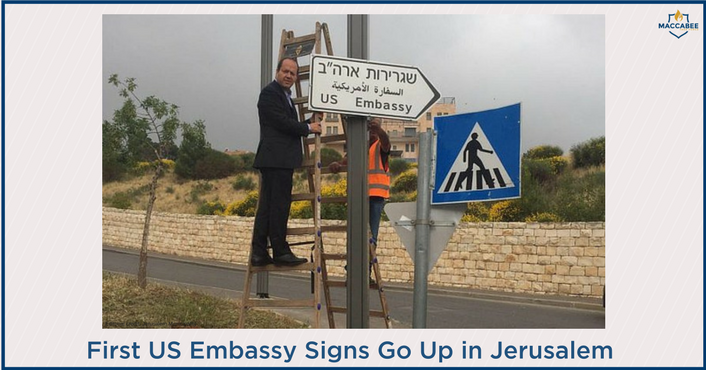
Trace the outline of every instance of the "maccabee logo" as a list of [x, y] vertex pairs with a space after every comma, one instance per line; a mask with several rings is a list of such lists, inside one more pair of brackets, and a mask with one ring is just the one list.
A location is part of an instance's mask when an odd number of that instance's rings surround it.
[[[665, 29], [669, 30], [669, 33], [679, 39], [690, 31], [699, 31], [699, 23], [689, 23], [689, 14], [684, 14], [677, 10], [676, 14], [669, 14], [667, 23], [659, 23], [658, 26], [659, 29]], [[683, 21], [686, 17], [686, 22]]]

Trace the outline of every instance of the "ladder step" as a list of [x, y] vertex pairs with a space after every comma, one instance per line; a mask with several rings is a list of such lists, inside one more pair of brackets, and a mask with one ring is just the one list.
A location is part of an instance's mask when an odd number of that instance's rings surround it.
[[260, 300], [256, 299], [248, 299], [245, 303], [247, 307], [314, 307], [315, 303], [313, 299], [301, 300], [273, 299], [264, 299]]
[[[301, 227], [297, 228], [287, 228], [287, 235], [297, 235], [314, 234], [316, 231], [315, 227]], [[325, 225], [321, 227], [321, 232], [347, 232], [347, 225]]]
[[300, 80], [304, 77], [308, 78], [310, 70], [310, 65], [306, 65], [304, 66], [300, 66], [299, 69], [299, 75], [298, 79]]
[[249, 266], [249, 268], [252, 273], [256, 273], [268, 271], [311, 271], [315, 269], [314, 263], [309, 262], [294, 266], [277, 266], [272, 264], [263, 266]]
[[[325, 167], [321, 168], [321, 174], [327, 174], [334, 173], [328, 167]], [[336, 173], [346, 173], [347, 171], [347, 166], [341, 166], [340, 170]], [[313, 168], [309, 168], [308, 170], [312, 176], [315, 170]]]
[[345, 260], [347, 259], [347, 255], [345, 254], [328, 254], [324, 253], [323, 255], [322, 253], [322, 259], [329, 260], [327, 259], [334, 260]]
[[[314, 200], [316, 197], [315, 193], [298, 193], [296, 194], [292, 194], [292, 201], [297, 201]], [[347, 203], [347, 197], [342, 196], [340, 197], [322, 197], [321, 202], [324, 203]]]
[[308, 102], [308, 96], [304, 96], [300, 97], [292, 98], [293, 105], [294, 104], [304, 104]]
[[[329, 310], [335, 313], [347, 313], [347, 309], [344, 307], [338, 307], [333, 306], [329, 307]], [[369, 312], [370, 316], [379, 317], [385, 318], [384, 312], [376, 310], [372, 310], [370, 311]]]
[[300, 43], [304, 43], [308, 41], [315, 41], [316, 39], [316, 35], [314, 34], [310, 34], [308, 35], [307, 35], [285, 39], [283, 43], [284, 46], [292, 45]]
[[291, 246], [305, 245], [309, 244], [313, 244], [317, 241], [313, 240], [308, 240], [310, 241], [291, 242], [288, 244]]
[[[324, 283], [329, 287], [345, 288], [347, 285], [347, 281], [345, 280], [328, 280], [328, 281]], [[372, 289], [379, 289], [377, 282], [373, 284], [369, 284], [369, 288]]]
[[[321, 139], [321, 143], [328, 143], [342, 141], [346, 141], [347, 139], [347, 135], [345, 134], [339, 134], [335, 135], [331, 135], [321, 136], [320, 141]], [[315, 138], [309, 138], [305, 139], [305, 145], [310, 145], [314, 144]]]

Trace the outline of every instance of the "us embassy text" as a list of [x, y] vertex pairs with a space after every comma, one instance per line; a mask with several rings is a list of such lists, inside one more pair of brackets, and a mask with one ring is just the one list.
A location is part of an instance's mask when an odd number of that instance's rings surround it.
[[[308, 341], [303, 349], [303, 354], [298, 355], [296, 345], [257, 345], [238, 344], [231, 340], [228, 344], [208, 344], [202, 341], [193, 341], [182, 347], [182, 343], [175, 341], [168, 342], [157, 341], [148, 343], [148, 355], [154, 359], [180, 359], [183, 354], [191, 359], [228, 360], [275, 360], [290, 363], [297, 355], [312, 360], [324, 360], [334, 363], [344, 360], [368, 359], [373, 353], [383, 359], [419, 360], [424, 359], [440, 363], [455, 357], [460, 357], [465, 360], [482, 359], [484, 351], [477, 345], [467, 344], [465, 340], [459, 345], [453, 346], [431, 342], [422, 341], [418, 347], [398, 344], [388, 340], [372, 348], [367, 345], [350, 345], [328, 344], [324, 341]], [[521, 359], [570, 360], [613, 359], [613, 351], [611, 345], [583, 345], [573, 342], [562, 344], [540, 345], [519, 345], [500, 342], [496, 346], [488, 349], [490, 359]], [[128, 344], [116, 344], [105, 341], [88, 341], [88, 359], [140, 359], [143, 354], [142, 346], [135, 342]]]

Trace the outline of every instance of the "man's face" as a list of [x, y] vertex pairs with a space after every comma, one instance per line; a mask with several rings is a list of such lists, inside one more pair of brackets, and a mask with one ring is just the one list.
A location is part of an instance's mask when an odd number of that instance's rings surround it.
[[279, 70], [277, 70], [276, 76], [276, 80], [283, 88], [288, 89], [293, 85], [297, 78], [297, 64], [293, 61], [288, 59], [284, 59]]

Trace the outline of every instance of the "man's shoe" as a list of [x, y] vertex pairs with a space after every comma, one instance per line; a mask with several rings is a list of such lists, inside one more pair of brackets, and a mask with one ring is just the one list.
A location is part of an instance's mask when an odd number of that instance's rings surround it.
[[252, 266], [260, 267], [275, 263], [274, 262], [274, 261], [269, 255], [261, 256], [256, 255], [252, 255], [250, 259], [250, 262]]
[[300, 258], [291, 253], [288, 254], [285, 254], [274, 258], [274, 264], [278, 266], [294, 266], [308, 262], [306, 258]]

